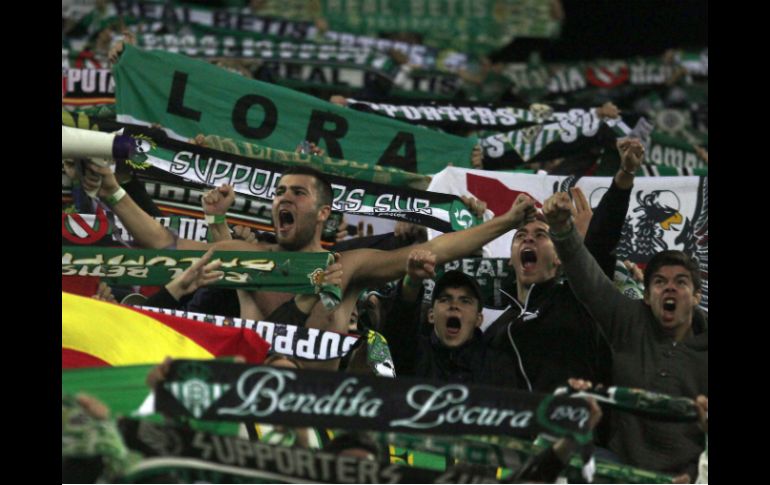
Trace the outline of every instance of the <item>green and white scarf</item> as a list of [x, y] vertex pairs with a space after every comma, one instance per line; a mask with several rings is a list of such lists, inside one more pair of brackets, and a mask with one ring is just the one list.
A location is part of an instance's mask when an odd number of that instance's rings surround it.
[[280, 150], [260, 145], [209, 134], [205, 139], [207, 147], [220, 151], [257, 159], [266, 160], [292, 166], [310, 166], [324, 173], [365, 181], [423, 190], [427, 188], [431, 177], [425, 175], [409, 172], [392, 167], [380, 165], [372, 165], [350, 160], [335, 159], [330, 157], [299, 153], [294, 151]]
[[358, 458], [337, 455], [324, 451], [268, 444], [263, 442], [250, 442], [241, 438], [215, 435], [180, 427], [164, 426], [143, 421], [122, 419], [118, 425], [129, 448], [147, 457], [129, 469], [122, 481], [130, 483], [145, 483], [160, 474], [166, 482], [171, 478], [187, 483], [203, 481], [210, 483], [439, 483], [487, 483], [495, 483], [494, 477], [480, 474], [422, 469], [385, 462], [380, 463], [380, 459], [362, 461]]
[[102, 457], [103, 471], [98, 478], [106, 483], [113, 482], [130, 466], [137, 461], [139, 457], [127, 449], [113, 420], [102, 420], [94, 418], [79, 405], [72, 394], [62, 394], [62, 459], [75, 458], [87, 458]]
[[[220, 270], [224, 272], [224, 278], [212, 284], [219, 287], [286, 292], [301, 294], [319, 294], [326, 308], [332, 308], [338, 304], [341, 298], [340, 287], [323, 283], [323, 270], [335, 261], [331, 253], [217, 251], [211, 260], [221, 259], [223, 263]], [[162, 286], [180, 275], [188, 267], [200, 259], [206, 251], [128, 249], [86, 246], [62, 246], [62, 275], [98, 276], [114, 284]]]
[[554, 391], [554, 395], [567, 395], [575, 397], [592, 398], [599, 402], [623, 411], [661, 421], [680, 422], [695, 422], [698, 418], [695, 402], [691, 398], [677, 397], [636, 388], [612, 386], [605, 389], [595, 389], [580, 391], [565, 387], [558, 388]]
[[[345, 377], [328, 372], [294, 369], [286, 369], [211, 361], [176, 360], [171, 365], [167, 378], [156, 390], [155, 409], [176, 416], [191, 416], [195, 418], [232, 421], [257, 420], [264, 422], [296, 426], [344, 427], [385, 431], [418, 431], [440, 434], [502, 434], [516, 436], [531, 436], [540, 431], [559, 436], [570, 436], [583, 446], [591, 441], [591, 432], [588, 428], [589, 408], [585, 400], [444, 382], [403, 378], [384, 380], [375, 376], [359, 375]], [[190, 386], [196, 386], [200, 391], [190, 394]]]
[[[139, 153], [129, 162], [136, 168], [154, 167], [179, 177], [213, 187], [226, 183], [233, 185], [235, 191], [245, 195], [271, 201], [284, 168], [278, 164], [225, 153], [167, 138], [161, 139], [154, 135], [154, 139], [144, 135], [136, 135]], [[334, 175], [326, 175], [334, 190], [332, 209], [343, 212], [401, 220], [427, 226], [443, 232], [466, 229], [480, 223], [480, 219], [472, 214], [458, 196], [410, 189], [346, 178]], [[146, 133], [142, 128], [126, 128], [125, 134]]]
[[[510, 104], [501, 105], [482, 103], [438, 103], [408, 104], [400, 103], [396, 100], [380, 101], [371, 101], [347, 98], [348, 106], [355, 109], [360, 106], [367, 108], [375, 113], [405, 122], [429, 126], [468, 129], [483, 129], [493, 131], [506, 131], [514, 127], [533, 125], [554, 119], [554, 108], [544, 104], [534, 104], [518, 106]], [[562, 117], [566, 117], [568, 113], [564, 113]]]
[[584, 111], [580, 114], [568, 115], [558, 121], [532, 125], [528, 127], [501, 133], [491, 134], [479, 140], [484, 151], [483, 166], [487, 169], [515, 168], [524, 163], [543, 161], [584, 151], [593, 144], [598, 143], [598, 134], [623, 122], [619, 119], [602, 120], [592, 111]]

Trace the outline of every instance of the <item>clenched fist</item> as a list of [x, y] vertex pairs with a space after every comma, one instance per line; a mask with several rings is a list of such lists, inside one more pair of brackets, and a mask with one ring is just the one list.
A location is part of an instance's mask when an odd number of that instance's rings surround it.
[[536, 211], [535, 200], [524, 194], [519, 194], [509, 211], [505, 215], [509, 220], [512, 229], [517, 229], [535, 220]]
[[557, 192], [546, 200], [543, 210], [546, 220], [550, 227], [551, 232], [556, 233], [562, 233], [567, 229], [572, 217], [572, 203], [566, 192]]
[[226, 215], [227, 211], [232, 205], [235, 199], [235, 193], [233, 187], [227, 184], [224, 184], [217, 188], [209, 190], [202, 198], [202, 206], [205, 214], [218, 215]]

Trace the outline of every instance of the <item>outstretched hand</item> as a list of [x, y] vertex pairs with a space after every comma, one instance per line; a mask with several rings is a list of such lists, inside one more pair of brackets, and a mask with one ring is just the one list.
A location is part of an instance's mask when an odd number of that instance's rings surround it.
[[116, 63], [125, 48], [125, 44], [129, 44], [136, 45], [136, 36], [130, 31], [124, 28], [123, 35], [123, 40], [118, 41], [110, 50], [108, 54], [108, 58], [111, 63]]
[[607, 118], [614, 119], [620, 117], [621, 110], [612, 102], [608, 101], [601, 106], [596, 108], [596, 115], [600, 118]]
[[699, 426], [703, 432], [708, 433], [708, 398], [703, 395], [698, 395], [695, 401], [696, 408], [698, 415], [698, 422]]
[[571, 210], [575, 226], [578, 233], [584, 238], [587, 232], [593, 213], [589, 202], [583, 191], [578, 187], [574, 187], [569, 190], [572, 195], [572, 201]]
[[115, 297], [112, 293], [110, 286], [106, 283], [102, 281], [99, 284], [96, 294], [91, 297], [93, 298], [102, 301], [113, 303], [118, 303]]
[[[319, 156], [323, 156], [325, 152], [322, 148], [318, 147], [315, 143], [309, 143], [309, 154]], [[303, 148], [302, 144], [299, 144], [295, 150], [296, 153], [302, 153]]]
[[168, 292], [178, 301], [184, 296], [193, 292], [199, 288], [210, 284], [223, 278], [224, 274], [222, 271], [217, 271], [223, 262], [220, 260], [209, 263], [213, 255], [214, 249], [209, 249], [202, 257], [188, 268], [176, 278], [166, 285]]

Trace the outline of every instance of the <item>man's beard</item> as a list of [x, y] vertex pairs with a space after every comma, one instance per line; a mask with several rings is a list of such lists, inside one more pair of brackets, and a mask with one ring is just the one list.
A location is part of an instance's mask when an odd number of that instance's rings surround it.
[[303, 230], [299, 228], [303, 226], [303, 224], [299, 224], [299, 221], [295, 221], [294, 237], [288, 240], [282, 239], [277, 230], [276, 235], [279, 247], [288, 251], [298, 251], [312, 243], [315, 235], [315, 226], [308, 223], [306, 228]]

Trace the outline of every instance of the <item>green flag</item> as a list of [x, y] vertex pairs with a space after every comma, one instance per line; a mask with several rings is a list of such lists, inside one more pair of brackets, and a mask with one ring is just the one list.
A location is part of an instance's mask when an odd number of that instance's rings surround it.
[[325, 148], [327, 156], [393, 166], [410, 172], [436, 173], [451, 163], [455, 166], [470, 167], [470, 154], [477, 140], [454, 136], [338, 106], [292, 90], [249, 79], [209, 64], [183, 56], [159, 51], [142, 51], [128, 44], [115, 69], [118, 121], [142, 124], [158, 123], [169, 130], [178, 138], [191, 138], [201, 133], [218, 135], [284, 150], [293, 150], [301, 140], [307, 140]]

